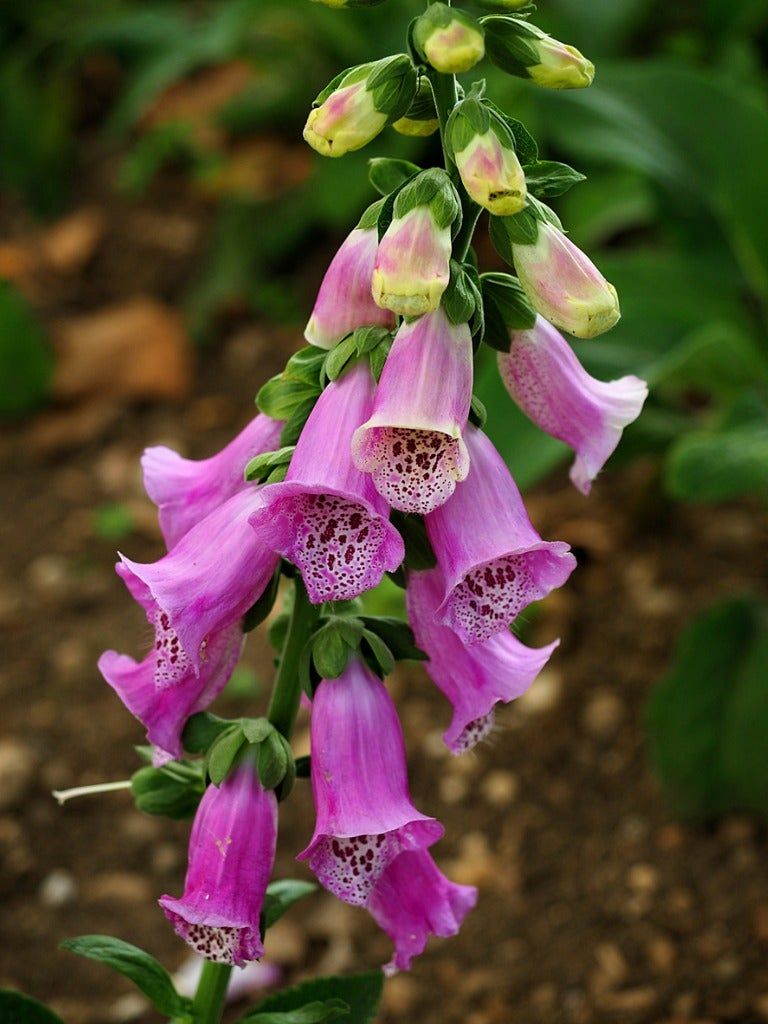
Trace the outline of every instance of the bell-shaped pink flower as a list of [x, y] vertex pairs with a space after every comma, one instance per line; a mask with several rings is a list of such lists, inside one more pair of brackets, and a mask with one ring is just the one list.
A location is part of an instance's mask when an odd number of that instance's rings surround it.
[[274, 792], [264, 790], [251, 764], [242, 764], [218, 787], [208, 786], [199, 806], [190, 835], [188, 867], [183, 894], [180, 900], [165, 894], [158, 902], [179, 935], [201, 956], [208, 960], [240, 966], [263, 955], [260, 925], [262, 904], [274, 861], [277, 831], [277, 804]]
[[598, 381], [585, 371], [567, 341], [541, 316], [532, 329], [512, 332], [509, 354], [499, 352], [498, 365], [502, 379], [511, 396], [526, 415], [544, 431], [568, 444], [577, 454], [570, 472], [571, 481], [583, 494], [588, 494], [593, 481], [619, 443], [623, 430], [639, 416], [648, 393], [647, 383], [632, 375], [609, 382]]
[[444, 579], [444, 595], [437, 612], [438, 620], [452, 628], [464, 642], [471, 644], [486, 640], [502, 630], [531, 602], [541, 599], [566, 581], [577, 563], [566, 542], [544, 542], [530, 522], [519, 491], [505, 463], [485, 434], [470, 425], [464, 435], [471, 458], [470, 472], [447, 503], [426, 516], [426, 529]]
[[189, 530], [169, 553], [153, 564], [136, 563], [122, 556], [116, 568], [132, 595], [143, 607], [155, 631], [155, 682], [159, 687], [176, 685], [185, 677], [190, 668], [197, 675], [202, 673], [208, 646], [213, 637], [240, 620], [264, 591], [275, 570], [278, 560], [269, 535], [263, 531], [255, 532], [249, 523], [249, 518], [261, 504], [260, 492], [252, 485], [236, 494]]
[[387, 504], [377, 492], [369, 476], [355, 468], [350, 449], [353, 432], [370, 416], [375, 386], [367, 364], [360, 361], [323, 391], [302, 431], [284, 482], [267, 485], [260, 492], [263, 504], [250, 519], [255, 529], [271, 534], [276, 549], [299, 568], [312, 603], [351, 599], [378, 584], [386, 571], [394, 571], [404, 559], [404, 548], [401, 536], [389, 522]]
[[379, 244], [372, 279], [372, 295], [379, 306], [404, 316], [418, 316], [437, 309], [450, 279], [451, 223], [441, 224], [437, 222], [430, 208], [425, 205], [414, 207], [404, 214], [393, 219]]
[[557, 327], [580, 338], [593, 338], [612, 328], [621, 317], [617, 292], [592, 262], [563, 232], [549, 222], [540, 222], [537, 239], [534, 244], [513, 244], [514, 264], [521, 284], [534, 308], [544, 317]]
[[356, 227], [346, 239], [334, 257], [323, 278], [311, 316], [304, 333], [307, 342], [324, 349], [330, 349], [351, 332], [360, 326], [378, 325], [384, 327], [394, 327], [395, 317], [390, 311], [379, 307], [373, 299], [371, 285], [378, 244], [378, 235], [375, 225], [367, 228]]
[[413, 852], [404, 852], [387, 867], [377, 884], [368, 905], [368, 909], [379, 926], [392, 938], [395, 948], [393, 958], [384, 968], [384, 973], [390, 976], [400, 970], [409, 970], [414, 957], [420, 955], [425, 949], [429, 936], [450, 937], [457, 934], [466, 915], [477, 903], [477, 891], [475, 887], [452, 883], [439, 869], [427, 849]]
[[105, 680], [115, 691], [125, 706], [146, 727], [148, 740], [155, 748], [155, 764], [182, 757], [181, 736], [187, 720], [192, 715], [207, 708], [224, 688], [238, 662], [245, 639], [239, 622], [209, 637], [205, 645], [199, 675], [195, 673], [188, 659], [184, 659], [184, 670], [174, 676], [173, 686], [158, 686], [155, 679], [158, 668], [165, 680], [165, 654], [154, 649], [140, 662], [114, 651], [106, 651], [100, 657], [98, 667]]
[[146, 493], [158, 508], [160, 526], [168, 548], [172, 548], [188, 530], [240, 490], [248, 486], [244, 479], [244, 470], [249, 461], [257, 455], [278, 449], [282, 424], [260, 413], [224, 448], [214, 456], [203, 460], [185, 459], [169, 447], [159, 446], [146, 449], [141, 459]]
[[472, 388], [473, 357], [471, 334], [467, 324], [452, 325], [441, 308], [399, 328], [384, 368], [375, 396], [372, 415], [355, 433], [352, 443], [353, 458], [358, 468], [370, 473], [377, 490], [392, 507], [407, 512], [426, 514], [445, 502], [469, 472], [469, 457], [461, 434], [468, 420]]
[[355, 657], [338, 679], [321, 681], [314, 696], [311, 719], [312, 786], [316, 813], [316, 827], [311, 843], [297, 858], [306, 861], [325, 888], [347, 903], [364, 906], [388, 865], [404, 851], [424, 849], [440, 839], [445, 831], [439, 822], [420, 813], [413, 805], [409, 794], [403, 736], [395, 707], [382, 681]]
[[444, 587], [439, 568], [423, 572], [409, 572], [407, 587], [407, 604], [409, 619], [418, 645], [429, 657], [425, 667], [433, 681], [453, 705], [453, 719], [443, 738], [453, 754], [458, 755], [470, 749], [486, 737], [493, 727], [496, 703], [507, 703], [522, 695], [531, 685], [560, 641], [556, 641], [540, 649], [529, 649], [509, 631], [503, 631], [483, 642], [467, 647], [452, 630], [437, 621], [436, 614], [444, 594]]

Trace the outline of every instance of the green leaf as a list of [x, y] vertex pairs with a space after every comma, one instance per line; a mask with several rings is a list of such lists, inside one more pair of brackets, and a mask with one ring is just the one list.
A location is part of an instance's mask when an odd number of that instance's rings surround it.
[[256, 402], [261, 412], [277, 420], [288, 420], [297, 408], [308, 401], [317, 397], [320, 392], [319, 385], [309, 384], [301, 380], [287, 379], [282, 374], [270, 379], [259, 391], [256, 397]]
[[379, 157], [369, 160], [369, 179], [372, 185], [380, 195], [385, 196], [400, 188], [411, 178], [420, 172], [421, 168], [407, 160]]
[[0, 989], [0, 1021], [4, 1021], [10, 1024], [64, 1024], [60, 1017], [43, 1004], [31, 997], [16, 991], [5, 989]]
[[768, 687], [768, 606], [748, 598], [723, 601], [696, 618], [681, 636], [670, 670], [651, 693], [646, 714], [650, 758], [667, 798], [675, 812], [690, 818], [710, 819], [728, 811], [749, 810], [768, 816]]
[[426, 660], [428, 656], [417, 646], [412, 629], [404, 620], [387, 616], [362, 616], [362, 621], [366, 629], [380, 637], [396, 660]]
[[342, 1000], [332, 999], [324, 1002], [316, 1001], [295, 1010], [266, 1012], [257, 1012], [242, 1019], [241, 1024], [321, 1024], [349, 1016], [350, 1008], [348, 1004]]
[[[313, 409], [320, 392], [319, 390], [298, 403], [287, 420], [281, 432], [280, 440], [283, 445], [293, 445], [297, 443], [304, 426]], [[284, 477], [286, 467], [277, 467], [268, 477], [267, 482], [276, 482]]]
[[249, 461], [245, 468], [244, 477], [246, 481], [263, 482], [275, 468], [289, 464], [296, 446], [291, 445], [283, 447], [278, 450], [257, 455]]
[[351, 648], [344, 639], [333, 620], [317, 631], [312, 641], [312, 658], [314, 666], [320, 677], [324, 679], [336, 679], [345, 671], [351, 652]]
[[62, 948], [106, 965], [133, 981], [161, 1014], [187, 1022], [191, 1020], [191, 1002], [177, 993], [169, 974], [156, 959], [137, 947], [114, 937], [99, 935], [86, 935], [66, 940], [60, 944]]
[[17, 417], [38, 406], [47, 393], [53, 370], [53, 362], [48, 342], [42, 327], [23, 298], [10, 283], [0, 280], [0, 417]]
[[206, 770], [213, 784], [219, 786], [227, 776], [240, 750], [246, 741], [240, 723], [232, 725], [218, 737], [206, 755]]
[[402, 536], [405, 546], [405, 558], [404, 563], [406, 567], [417, 571], [432, 568], [436, 565], [436, 560], [430, 544], [422, 518], [412, 515], [393, 510], [391, 514], [391, 522]]
[[323, 367], [323, 371], [328, 380], [333, 381], [337, 380], [357, 351], [357, 343], [353, 333], [338, 343], [327, 354]]
[[700, 502], [726, 500], [750, 493], [768, 499], [768, 419], [762, 422], [720, 431], [691, 431], [674, 443], [668, 455], [665, 470], [665, 485], [670, 495], [676, 499]]
[[317, 891], [317, 885], [312, 882], [296, 879], [283, 879], [272, 882], [267, 888], [262, 911], [262, 930], [265, 931], [279, 920], [290, 908], [293, 904]]
[[282, 738], [276, 731], [272, 731], [259, 746], [257, 765], [258, 774], [263, 787], [268, 790], [275, 789], [285, 777], [288, 767], [290, 752], [287, 748]]
[[530, 192], [538, 198], [556, 197], [562, 195], [578, 183], [586, 180], [586, 176], [566, 164], [555, 161], [537, 161], [525, 168], [526, 181]]
[[269, 583], [253, 606], [248, 611], [244, 617], [242, 626], [244, 634], [252, 631], [266, 619], [273, 607], [278, 594], [281, 575], [279, 563]]
[[342, 1000], [350, 1006], [350, 1019], [353, 1024], [374, 1024], [382, 994], [384, 977], [381, 971], [372, 971], [355, 975], [325, 977], [311, 980], [269, 996], [256, 1008], [255, 1013], [276, 1012], [283, 1012], [300, 1009], [308, 1003], [333, 999]]
[[205, 753], [217, 738], [232, 725], [231, 721], [219, 717], [207, 712], [199, 712], [189, 718], [186, 724], [182, 737], [183, 748], [191, 753]]
[[165, 816], [176, 819], [184, 819], [193, 816], [196, 811], [205, 788], [201, 773], [196, 769], [192, 771], [183, 771], [178, 763], [172, 762], [170, 766], [159, 768], [147, 765], [134, 773], [131, 779], [131, 789], [135, 804], [138, 809], [147, 814]]

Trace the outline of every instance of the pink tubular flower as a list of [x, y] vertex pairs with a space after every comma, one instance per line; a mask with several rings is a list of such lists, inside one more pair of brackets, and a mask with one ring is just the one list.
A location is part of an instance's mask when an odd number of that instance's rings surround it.
[[377, 305], [405, 316], [418, 316], [437, 309], [450, 278], [451, 234], [450, 224], [438, 225], [429, 206], [416, 206], [403, 215], [393, 219], [379, 245], [372, 277], [372, 293]]
[[197, 676], [188, 660], [184, 659], [184, 670], [176, 676], [172, 686], [157, 686], [156, 673], [158, 666], [163, 667], [163, 660], [155, 649], [139, 664], [130, 657], [111, 651], [103, 652], [97, 665], [105, 680], [115, 691], [125, 706], [147, 728], [147, 740], [156, 747], [155, 764], [182, 757], [181, 736], [187, 720], [192, 714], [206, 709], [226, 685], [240, 657], [244, 640], [240, 622], [210, 636], [205, 646], [200, 672]]
[[200, 956], [212, 961], [240, 966], [263, 955], [260, 927], [260, 914], [275, 855], [277, 828], [277, 803], [274, 793], [264, 791], [252, 766], [244, 763], [218, 787], [209, 786], [200, 803], [190, 835], [189, 862], [182, 899], [164, 895], [158, 902], [178, 933]]
[[647, 383], [632, 375], [610, 382], [597, 381], [585, 371], [565, 339], [543, 317], [538, 317], [533, 329], [511, 332], [510, 354], [498, 353], [498, 365], [502, 379], [509, 393], [526, 415], [544, 431], [570, 445], [577, 454], [570, 472], [571, 481], [583, 494], [588, 494], [593, 481], [619, 443], [623, 430], [639, 416], [648, 393]]
[[442, 937], [450, 937], [457, 934], [466, 915], [477, 903], [477, 891], [475, 887], [455, 884], [445, 877], [426, 850], [401, 853], [386, 869], [378, 882], [368, 905], [368, 909], [376, 922], [393, 940], [395, 947], [393, 958], [383, 971], [390, 976], [400, 970], [410, 970], [412, 959], [423, 952], [430, 934]]
[[240, 490], [245, 489], [244, 471], [249, 460], [258, 455], [278, 448], [282, 424], [260, 413], [224, 448], [213, 457], [199, 461], [186, 459], [170, 448], [159, 446], [146, 449], [142, 458], [145, 491], [158, 508], [161, 529], [168, 548], [172, 548], [188, 530]]
[[355, 433], [352, 443], [353, 458], [358, 468], [371, 474], [377, 490], [394, 508], [407, 512], [426, 514], [445, 502], [469, 470], [469, 459], [461, 433], [467, 422], [471, 399], [473, 357], [471, 335], [467, 324], [453, 325], [440, 309], [413, 322], [401, 325], [387, 360], [376, 392], [372, 415]]
[[325, 273], [311, 316], [304, 333], [307, 342], [324, 349], [330, 349], [359, 326], [379, 325], [385, 327], [394, 327], [395, 317], [390, 311], [382, 309], [374, 302], [371, 291], [371, 283], [378, 244], [376, 225], [366, 228], [356, 227], [344, 241]]
[[326, 601], [351, 599], [378, 584], [386, 571], [394, 571], [404, 559], [404, 547], [400, 535], [388, 521], [388, 508], [368, 477], [353, 465], [350, 450], [351, 438], [358, 426], [370, 415], [375, 385], [367, 365], [360, 361], [323, 391], [301, 434], [285, 480], [262, 488], [263, 506], [250, 517], [255, 529], [272, 533], [277, 550], [300, 568], [310, 600], [316, 604]]
[[322, 884], [337, 897], [353, 905], [366, 905], [387, 866], [404, 851], [424, 849], [439, 840], [445, 831], [440, 823], [417, 812], [409, 796], [403, 736], [397, 713], [384, 684], [355, 658], [338, 679], [321, 681], [314, 696], [311, 721], [312, 786], [316, 812], [316, 827], [311, 843], [297, 858], [307, 862]]
[[471, 644], [486, 640], [502, 630], [530, 603], [542, 598], [566, 581], [577, 563], [566, 542], [543, 542], [530, 522], [519, 491], [502, 458], [482, 431], [469, 426], [465, 434], [471, 460], [470, 473], [446, 504], [425, 517], [427, 532], [443, 576], [445, 588], [437, 613], [438, 620], [452, 628], [464, 642]]
[[159, 687], [175, 685], [185, 678], [190, 667], [197, 676], [202, 673], [212, 638], [238, 621], [261, 595], [275, 570], [278, 559], [266, 534], [253, 532], [248, 519], [261, 504], [260, 492], [251, 486], [236, 494], [193, 527], [166, 556], [151, 564], [136, 563], [122, 556], [116, 568], [133, 596], [142, 606], [155, 630], [155, 681]]
[[513, 244], [514, 264], [521, 284], [534, 308], [552, 324], [580, 338], [593, 338], [612, 328], [621, 317], [617, 292], [592, 262], [563, 232], [549, 222], [540, 222], [537, 241], [531, 245]]
[[453, 631], [436, 620], [436, 612], [443, 598], [444, 588], [439, 568], [423, 572], [412, 572], [408, 574], [407, 597], [408, 616], [418, 645], [428, 656], [427, 670], [434, 682], [453, 705], [453, 719], [443, 738], [453, 754], [458, 755], [470, 749], [487, 736], [493, 726], [496, 703], [507, 703], [522, 695], [531, 685], [560, 641], [556, 641], [540, 649], [529, 649], [509, 632], [504, 631], [482, 643], [467, 647]]

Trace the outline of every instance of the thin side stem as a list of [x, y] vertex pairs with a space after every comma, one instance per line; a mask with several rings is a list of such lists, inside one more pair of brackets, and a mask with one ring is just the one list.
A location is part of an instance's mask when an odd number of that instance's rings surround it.
[[130, 790], [133, 782], [129, 779], [119, 781], [82, 786], [63, 790], [53, 790], [52, 795], [57, 801], [60, 806], [72, 799], [83, 796], [94, 795], [122, 790]]
[[193, 1001], [194, 1024], [219, 1024], [222, 1015], [232, 967], [230, 965], [204, 961], [203, 967], [196, 994]]
[[310, 603], [301, 577], [297, 573], [294, 583], [294, 602], [280, 663], [272, 693], [267, 714], [268, 719], [287, 740], [290, 736], [299, 707], [301, 692], [299, 669], [301, 655], [320, 611]]

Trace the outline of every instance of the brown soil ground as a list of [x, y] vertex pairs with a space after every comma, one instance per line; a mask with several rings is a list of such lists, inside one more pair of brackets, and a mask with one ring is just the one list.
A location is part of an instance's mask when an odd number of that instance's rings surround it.
[[[427, 1024], [640, 1024], [768, 1021], [768, 838], [760, 825], [739, 816], [707, 829], [685, 826], [671, 818], [650, 775], [643, 743], [643, 713], [648, 692], [667, 664], [681, 625], [715, 598], [759, 589], [766, 576], [766, 539], [759, 511], [746, 505], [699, 508], [671, 506], [659, 497], [654, 466], [637, 464], [629, 471], [609, 471], [586, 502], [559, 475], [530, 497], [531, 515], [543, 534], [572, 542], [581, 566], [567, 587], [547, 602], [531, 629], [531, 643], [562, 637], [563, 645], [528, 697], [503, 714], [493, 741], [462, 760], [450, 758], [440, 744], [448, 708], [420, 670], [401, 670], [392, 682], [406, 728], [416, 804], [445, 821], [447, 833], [435, 853], [454, 879], [480, 886], [481, 899], [458, 939], [433, 943], [411, 972], [388, 982], [381, 1024], [416, 1020]], [[0, 439], [2, 548], [0, 552], [1, 734], [25, 744], [30, 765], [16, 802], [0, 812], [2, 984], [19, 987], [52, 1004], [69, 1024], [113, 1024], [155, 1020], [131, 995], [131, 987], [109, 971], [56, 949], [63, 937], [105, 931], [146, 947], [174, 969], [186, 954], [154, 902], [161, 893], [181, 891], [188, 825], [143, 817], [123, 792], [57, 807], [49, 790], [127, 777], [138, 765], [132, 746], [142, 733], [97, 674], [95, 660], [106, 646], [140, 654], [147, 627], [113, 572], [115, 542], [99, 536], [92, 511], [106, 503], [121, 502], [132, 514], [133, 527], [119, 544], [138, 560], [162, 553], [151, 507], [141, 494], [137, 459], [144, 445], [164, 441], [195, 457], [211, 453], [249, 417], [253, 392], [298, 340], [265, 327], [237, 328], [200, 358], [193, 397], [181, 407], [155, 406], [130, 409], [76, 449], [45, 458], [30, 451], [30, 425], [5, 430]], [[376, 966], [389, 956], [389, 944], [365, 915], [320, 894], [293, 910], [270, 934], [268, 956], [284, 967], [286, 978]], [[303, 873], [292, 861], [312, 830], [312, 809], [306, 782], [282, 808], [278, 875]], [[262, 637], [254, 636], [245, 657], [261, 687], [251, 695], [223, 695], [221, 713], [258, 712], [264, 705], [270, 660]], [[119, 297], [102, 261], [74, 295], [61, 294], [60, 309], [78, 311], [91, 303], [90, 286], [102, 300]], [[157, 282], [136, 244], [125, 242], [142, 291]], [[186, 269], [160, 277], [159, 293], [172, 300]], [[305, 721], [296, 745], [306, 747]]]

